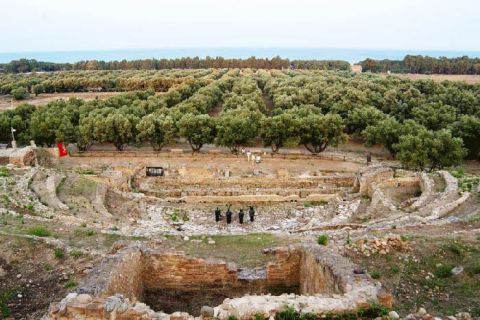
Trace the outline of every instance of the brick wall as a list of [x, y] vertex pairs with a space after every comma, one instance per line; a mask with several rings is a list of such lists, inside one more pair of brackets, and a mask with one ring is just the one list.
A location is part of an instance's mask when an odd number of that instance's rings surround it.
[[229, 265], [225, 262], [221, 261], [208, 261], [203, 259], [186, 257], [183, 253], [166, 253], [161, 252], [149, 254], [145, 256], [143, 281], [146, 288], [151, 289], [202, 289], [206, 287], [214, 287], [235, 286], [237, 282], [237, 270], [235, 266]]

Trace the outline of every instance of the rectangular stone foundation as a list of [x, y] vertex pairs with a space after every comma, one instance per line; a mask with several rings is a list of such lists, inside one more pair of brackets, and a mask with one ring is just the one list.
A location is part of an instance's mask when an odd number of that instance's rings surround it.
[[[182, 311], [188, 320], [193, 315], [199, 315], [201, 306], [215, 307], [219, 319], [227, 319], [231, 314], [240, 319], [250, 319], [256, 314], [263, 314], [267, 317], [279, 310], [288, 302], [297, 307], [307, 304], [310, 311], [315, 313], [351, 311], [377, 301], [386, 305], [391, 304], [391, 295], [380, 295], [379, 288], [365, 274], [355, 275], [353, 271], [355, 267], [346, 259], [318, 245], [284, 247], [266, 250], [265, 254], [272, 254], [272, 260], [262, 269], [240, 269], [233, 265], [220, 260], [208, 260], [186, 256], [180, 252], [167, 252], [140, 244], [121, 249], [98, 269], [92, 277], [91, 283], [77, 289], [81, 296], [71, 295], [59, 304], [63, 309], [53, 307], [50, 319], [111, 319], [112, 311], [117, 319], [177, 319], [172, 315]], [[96, 317], [84, 317], [91, 313], [93, 307], [95, 311]]]

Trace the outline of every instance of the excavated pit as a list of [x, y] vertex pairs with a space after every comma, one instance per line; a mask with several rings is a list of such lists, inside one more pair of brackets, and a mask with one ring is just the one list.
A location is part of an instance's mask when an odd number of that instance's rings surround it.
[[[355, 272], [358, 268], [347, 259], [323, 247], [302, 245], [267, 249], [263, 252], [272, 256], [264, 268], [239, 268], [234, 264], [215, 259], [205, 259], [187, 256], [182, 252], [173, 252], [138, 243], [118, 249], [97, 268], [83, 286], [79, 288], [60, 303], [63, 309], [61, 318], [57, 317], [59, 308], [52, 308], [51, 319], [75, 319], [78, 314], [89, 315], [94, 319], [107, 319], [112, 312], [117, 309], [127, 316], [132, 318], [142, 312], [144, 319], [164, 318], [168, 314], [184, 312], [197, 317], [202, 306], [214, 307], [219, 319], [226, 319], [232, 315], [240, 319], [248, 319], [257, 313], [273, 314], [279, 310], [287, 303], [300, 306], [308, 302], [311, 312], [318, 313], [349, 311], [376, 301], [388, 306], [391, 302], [391, 295], [382, 293], [380, 287], [372, 281], [367, 274]], [[85, 294], [90, 295], [94, 300], [84, 298]]]

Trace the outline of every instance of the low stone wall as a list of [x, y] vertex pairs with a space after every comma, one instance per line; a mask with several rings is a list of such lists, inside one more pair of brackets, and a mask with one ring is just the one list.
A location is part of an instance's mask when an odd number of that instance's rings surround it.
[[227, 196], [188, 196], [177, 198], [166, 198], [165, 201], [175, 202], [198, 203], [243, 203], [278, 202], [287, 202], [312, 201], [316, 201], [327, 202], [332, 198], [336, 197], [336, 194], [311, 194], [303, 198], [296, 194], [285, 196], [276, 195], [268, 194], [249, 194], [251, 195]]
[[416, 210], [426, 205], [428, 201], [432, 196], [434, 192], [434, 187], [435, 183], [433, 179], [427, 174], [425, 172], [421, 172], [419, 175], [419, 185], [422, 193], [421, 196], [416, 199], [410, 206], [411, 209]]
[[101, 216], [106, 217], [110, 217], [112, 216], [105, 206], [105, 199], [108, 188], [106, 184], [99, 182], [96, 185], [96, 187], [95, 196], [92, 202], [92, 204], [94, 208]]
[[58, 197], [56, 191], [61, 182], [65, 179], [65, 175], [59, 173], [52, 170], [46, 169], [39, 169], [32, 178], [31, 187], [38, 196], [42, 202], [48, 205], [48, 206], [57, 210], [69, 210], [68, 206], [61, 201]]
[[[194, 318], [186, 313], [176, 312], [171, 315], [154, 311], [143, 303], [139, 302], [144, 291], [156, 289], [169, 290], [198, 290], [200, 294], [209, 288], [231, 288], [233, 293], [238, 288], [245, 288], [249, 282], [241, 278], [239, 270], [234, 266], [222, 261], [187, 257], [179, 252], [167, 252], [138, 245], [122, 249], [101, 268], [106, 275], [99, 271], [95, 276], [96, 288], [83, 286], [57, 304], [52, 305], [45, 319], [85, 320], [102, 319], [158, 319], [185, 320]], [[391, 305], [392, 297], [381, 290], [379, 284], [373, 283], [367, 274], [355, 274], [353, 270], [358, 268], [347, 259], [340, 256], [327, 248], [316, 245], [302, 245], [272, 249], [265, 252], [273, 255], [273, 260], [267, 264], [265, 276], [253, 279], [254, 288], [262, 287], [299, 285], [301, 294], [261, 295], [248, 295], [224, 300], [222, 304], [213, 309], [214, 316], [222, 320], [234, 315], [240, 319], [250, 319], [256, 314], [261, 314], [267, 317], [273, 316], [288, 304], [298, 310], [320, 314], [352, 311], [378, 301], [387, 306]]]
[[375, 166], [371, 167], [367, 167], [365, 170], [360, 171], [356, 178], [354, 185], [354, 191], [359, 193], [362, 195], [367, 195], [371, 196], [373, 192], [372, 184], [373, 184], [382, 182], [389, 179], [393, 178], [394, 172], [393, 168], [382, 166]]

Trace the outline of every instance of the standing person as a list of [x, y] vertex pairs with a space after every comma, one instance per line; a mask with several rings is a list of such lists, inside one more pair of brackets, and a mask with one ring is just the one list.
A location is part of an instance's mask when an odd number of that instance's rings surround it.
[[239, 223], [242, 224], [243, 224], [244, 218], [244, 211], [242, 207], [239, 211]]
[[230, 209], [231, 205], [228, 205], [226, 213], [226, 220], [227, 224], [230, 224], [232, 221], [232, 211]]
[[220, 220], [222, 216], [221, 214], [221, 210], [217, 207], [215, 211], [215, 221], [218, 223]]
[[249, 206], [249, 212], [250, 222], [254, 222], [255, 211], [253, 206]]

